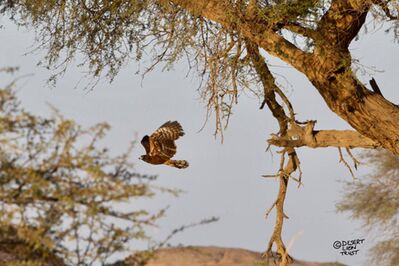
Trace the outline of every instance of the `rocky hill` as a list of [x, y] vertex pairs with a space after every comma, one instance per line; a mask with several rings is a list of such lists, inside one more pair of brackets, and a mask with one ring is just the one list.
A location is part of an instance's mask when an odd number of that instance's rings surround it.
[[[155, 253], [153, 258], [145, 266], [264, 266], [268, 265], [266, 260], [262, 259], [261, 253], [256, 252], [243, 249], [233, 248], [228, 248], [208, 246], [208, 247], [189, 246], [187, 247], [181, 247], [165, 248], [160, 250]], [[295, 260], [291, 266], [343, 266], [343, 264], [337, 263], [320, 263]], [[127, 259], [123, 265], [130, 266], [135, 266], [134, 262]], [[275, 265], [270, 259], [270, 265]]]

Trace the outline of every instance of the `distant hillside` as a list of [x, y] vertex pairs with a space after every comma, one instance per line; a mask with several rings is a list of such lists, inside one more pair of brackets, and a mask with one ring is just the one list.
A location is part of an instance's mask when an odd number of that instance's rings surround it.
[[[161, 249], [155, 253], [155, 257], [148, 262], [145, 266], [265, 266], [267, 265], [265, 260], [261, 258], [261, 253], [251, 251], [243, 249], [233, 248], [211, 247], [201, 247], [189, 246], [187, 247], [178, 247]], [[337, 263], [320, 263], [295, 260], [291, 266], [344, 266], [343, 264]], [[134, 263], [130, 263], [128, 258], [123, 265], [129, 266], [135, 266]], [[274, 265], [270, 259], [270, 265]]]
[[[243, 249], [233, 248], [211, 247], [201, 247], [189, 246], [187, 247], [182, 247], [166, 248], [159, 250], [153, 254], [153, 258], [145, 265], [148, 266], [267, 266], [266, 261], [261, 258], [261, 253], [251, 251]], [[5, 235], [4, 231], [0, 230], [2, 238], [0, 242], [0, 266], [15, 265], [15, 263], [27, 262], [29, 261], [34, 264], [26, 264], [29, 265], [54, 266], [65, 266], [61, 259], [56, 257], [47, 251], [39, 250], [32, 251], [23, 241], [18, 240], [10, 234]], [[337, 263], [324, 263], [308, 262], [296, 260], [289, 266], [344, 266], [343, 264]], [[114, 264], [113, 266], [144, 266], [140, 263], [132, 257]], [[43, 258], [44, 253], [48, 253], [44, 263], [37, 263], [39, 258]], [[275, 265], [270, 259], [270, 265]]]

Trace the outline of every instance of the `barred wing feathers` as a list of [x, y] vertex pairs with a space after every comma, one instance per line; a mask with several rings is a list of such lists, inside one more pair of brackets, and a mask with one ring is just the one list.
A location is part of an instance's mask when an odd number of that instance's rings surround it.
[[184, 136], [184, 132], [182, 126], [176, 121], [168, 121], [165, 123], [156, 130], [151, 136], [151, 138], [158, 140], [177, 140], [179, 137]]
[[179, 137], [184, 135], [184, 132], [180, 124], [176, 121], [169, 121], [160, 126], [150, 137], [150, 141], [151, 139], [153, 145], [150, 145], [151, 148], [150, 155], [156, 155], [164, 157], [168, 159], [172, 158], [176, 153], [176, 146], [174, 141], [178, 139]]

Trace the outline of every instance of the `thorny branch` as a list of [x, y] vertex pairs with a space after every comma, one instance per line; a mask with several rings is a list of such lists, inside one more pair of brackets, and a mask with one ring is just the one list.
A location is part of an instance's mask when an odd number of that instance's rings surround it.
[[286, 265], [292, 262], [292, 259], [289, 255], [281, 236], [284, 220], [289, 218], [284, 212], [284, 204], [288, 186], [288, 182], [291, 175], [294, 172], [298, 169], [300, 164], [298, 156], [293, 148], [286, 148], [282, 154], [282, 158], [287, 155], [288, 161], [283, 169], [280, 169], [279, 174], [280, 185], [278, 195], [276, 200], [272, 207], [267, 211], [266, 215], [268, 215], [273, 207], [276, 207], [276, 221], [273, 233], [270, 239], [266, 250], [263, 256], [267, 258], [273, 256], [272, 248], [274, 243], [275, 245], [276, 243], [278, 260], [280, 264], [278, 265]]
[[[280, 128], [278, 135], [283, 136], [287, 135], [288, 131], [289, 122], [295, 123], [294, 111], [287, 98], [276, 84], [274, 78], [269, 70], [264, 58], [260, 54], [258, 46], [247, 39], [245, 41], [247, 52], [258, 75], [264, 90], [264, 100], [261, 107], [261, 110], [266, 103], [279, 124]], [[266, 218], [275, 206], [277, 212], [275, 225], [273, 233], [264, 256], [268, 258], [273, 254], [272, 251], [273, 243], [275, 243], [277, 247], [277, 253], [280, 258], [281, 265], [285, 265], [288, 263], [292, 262], [292, 260], [288, 253], [281, 236], [284, 219], [289, 217], [284, 214], [284, 203], [286, 195], [288, 183], [288, 180], [291, 174], [298, 169], [299, 164], [299, 160], [293, 148], [283, 149], [281, 157], [280, 168], [278, 175], [280, 182], [279, 192], [276, 200], [271, 207], [266, 213]], [[275, 95], [277, 91], [290, 112], [290, 119], [286, 115], [284, 109], [277, 101]], [[284, 167], [285, 157], [287, 153], [288, 161]]]
[[[349, 164], [345, 159], [342, 153], [342, 151], [341, 147], [338, 147], [339, 156], [340, 160], [339, 159], [340, 164], [342, 162], [349, 171], [354, 181], [355, 180], [357, 179], [356, 176], [355, 176], [351, 166]], [[354, 157], [349, 148], [345, 148], [347, 152], [347, 153], [351, 158], [353, 160], [354, 168], [357, 169], [357, 167], [360, 162]]]

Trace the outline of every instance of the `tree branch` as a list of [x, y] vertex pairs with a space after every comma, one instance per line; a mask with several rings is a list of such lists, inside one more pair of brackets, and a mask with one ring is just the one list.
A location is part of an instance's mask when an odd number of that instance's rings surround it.
[[276, 221], [273, 233], [266, 250], [263, 256], [267, 258], [273, 256], [272, 249], [274, 242], [277, 247], [277, 254], [279, 255], [280, 259], [279, 265], [284, 266], [288, 265], [292, 263], [292, 259], [289, 255], [281, 236], [284, 220], [289, 217], [284, 213], [284, 204], [286, 196], [288, 186], [288, 182], [291, 174], [297, 170], [299, 166], [299, 160], [295, 151], [294, 148], [285, 148], [281, 156], [283, 161], [285, 155], [288, 154], [288, 161], [283, 169], [281, 169], [279, 173], [280, 185], [278, 195], [276, 200], [273, 205], [276, 209]]
[[352, 148], [374, 148], [382, 146], [377, 142], [369, 138], [362, 135], [356, 131], [348, 130], [323, 130], [319, 131], [315, 130], [316, 131], [311, 131], [312, 137], [313, 135], [315, 141], [312, 141], [311, 138], [306, 138], [304, 134], [300, 134], [288, 136], [284, 136], [280, 137], [276, 135], [274, 135], [266, 141], [271, 145], [282, 147], [294, 147], [296, 148], [305, 146], [312, 148], [337, 147]]
[[351, 41], [355, 38], [365, 21], [368, 12], [371, 6], [371, 2], [362, 0], [333, 0], [329, 9], [322, 17], [318, 24], [317, 30], [320, 34], [321, 37], [316, 42], [320, 44], [337, 47], [347, 48]]
[[[277, 120], [279, 124], [280, 130], [280, 135], [285, 135], [288, 127], [288, 119], [283, 108], [276, 100], [275, 95], [275, 91], [280, 90], [275, 83], [275, 80], [268, 67], [264, 59], [261, 55], [259, 51], [258, 46], [249, 40], [245, 38], [246, 49], [247, 47], [247, 52], [262, 83], [263, 88], [264, 92], [264, 100], [262, 104], [261, 110], [266, 102], [273, 115]], [[288, 102], [288, 107], [292, 116], [293, 116], [292, 105]]]
[[304, 27], [297, 23], [288, 23], [282, 27], [285, 28], [285, 29], [297, 34], [313, 39], [319, 38], [319, 36], [318, 32], [310, 28], [308, 28]]

